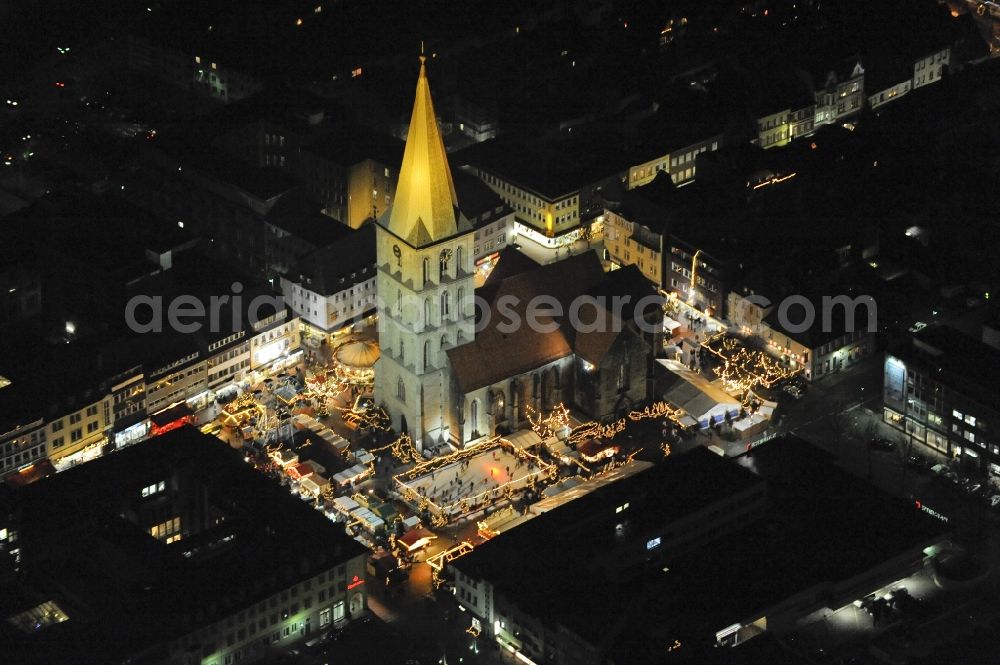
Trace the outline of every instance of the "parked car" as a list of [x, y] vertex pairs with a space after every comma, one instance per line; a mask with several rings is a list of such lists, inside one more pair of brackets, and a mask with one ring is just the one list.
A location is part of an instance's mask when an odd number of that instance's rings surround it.
[[794, 399], [799, 400], [803, 395], [802, 390], [792, 384], [788, 384], [783, 387], [783, 391], [789, 395]]
[[875, 437], [870, 440], [869, 444], [873, 449], [887, 452], [895, 450], [895, 443], [887, 439], [880, 437]]
[[947, 470], [943, 475], [944, 478], [950, 482], [955, 485], [960, 485], [964, 480], [957, 472], [952, 470]]
[[947, 470], [946, 465], [942, 464], [936, 464], [930, 468], [931, 473], [940, 476], [944, 474]]

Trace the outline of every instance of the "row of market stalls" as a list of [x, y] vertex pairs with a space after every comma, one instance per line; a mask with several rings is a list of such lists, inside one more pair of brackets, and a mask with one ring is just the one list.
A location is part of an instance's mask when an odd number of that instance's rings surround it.
[[327, 469], [314, 460], [300, 461], [297, 453], [289, 449], [282, 448], [271, 453], [270, 457], [283, 471], [290, 479], [296, 483], [303, 498], [320, 498], [330, 487], [330, 480], [324, 475]]
[[[355, 494], [351, 497], [345, 496], [338, 497], [333, 500], [331, 510], [327, 511], [331, 518], [352, 525], [357, 525], [370, 534], [376, 534], [385, 530], [387, 526], [395, 520], [398, 514], [396, 508], [390, 503], [384, 502], [373, 496], [368, 496], [361, 494]], [[417, 517], [411, 517], [410, 520], [411, 528], [420, 522]], [[404, 519], [404, 527], [408, 523]]]
[[293, 426], [298, 430], [305, 430], [311, 432], [331, 446], [337, 452], [343, 454], [349, 449], [350, 444], [346, 439], [339, 435], [312, 416], [305, 414], [297, 414], [292, 417]]

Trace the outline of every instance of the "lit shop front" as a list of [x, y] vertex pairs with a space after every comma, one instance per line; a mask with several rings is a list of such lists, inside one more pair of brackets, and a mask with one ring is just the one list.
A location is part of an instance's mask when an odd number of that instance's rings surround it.
[[[258, 383], [272, 375], [280, 373], [287, 369], [296, 365], [301, 362], [304, 354], [303, 349], [297, 349], [293, 352], [286, 355], [281, 355], [274, 357], [264, 365], [259, 367], [252, 372], [250, 383]], [[273, 352], [269, 351], [263, 357], [268, 357]]]
[[150, 436], [155, 437], [194, 422], [194, 414], [192, 410], [186, 402], [182, 402], [150, 416], [151, 429]]
[[139, 442], [145, 439], [150, 434], [151, 426], [149, 419], [143, 419], [143, 420], [113, 434], [113, 442], [116, 449], [120, 449]]
[[582, 231], [582, 227], [577, 227], [557, 235], [550, 236], [540, 232], [536, 229], [516, 221], [514, 225], [515, 241], [518, 236], [526, 237], [544, 247], [551, 248], [556, 248], [571, 244], [580, 239]]

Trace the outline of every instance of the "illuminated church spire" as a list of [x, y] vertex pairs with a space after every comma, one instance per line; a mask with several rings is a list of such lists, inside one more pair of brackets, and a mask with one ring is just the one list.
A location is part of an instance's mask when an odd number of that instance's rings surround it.
[[443, 141], [438, 127], [425, 68], [425, 56], [421, 55], [419, 73], [414, 104], [405, 149], [394, 200], [388, 219], [388, 229], [415, 247], [423, 246], [457, 234], [457, 199]]

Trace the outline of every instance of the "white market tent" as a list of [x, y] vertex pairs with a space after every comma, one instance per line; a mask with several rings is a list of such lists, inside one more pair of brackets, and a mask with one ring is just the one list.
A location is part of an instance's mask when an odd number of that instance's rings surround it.
[[324, 428], [316, 432], [320, 437], [339, 452], [346, 450], [350, 445], [348, 441], [328, 428]]
[[352, 511], [360, 507], [360, 504], [348, 497], [337, 497], [334, 501], [334, 509], [345, 516], [350, 515]]
[[348, 469], [340, 472], [334, 475], [332, 479], [338, 486], [346, 485], [355, 480], [366, 473], [368, 469], [365, 465], [358, 464]]
[[663, 328], [665, 332], [673, 333], [674, 330], [681, 327], [682, 324], [671, 318], [664, 315], [663, 324]]
[[509, 442], [519, 449], [531, 449], [543, 442], [542, 439], [532, 430], [520, 430], [504, 437]]
[[741, 406], [739, 401], [699, 374], [690, 370], [680, 363], [665, 359], [656, 360], [678, 379], [664, 394], [664, 400], [675, 407], [683, 409], [690, 418], [703, 428], [724, 420], [727, 413], [734, 416], [739, 414]]
[[362, 448], [355, 451], [354, 456], [357, 462], [361, 464], [366, 464], [374, 462], [374, 456], [366, 450]]
[[370, 532], [373, 532], [380, 528], [385, 526], [385, 522], [378, 516], [367, 508], [363, 507], [359, 507], [351, 512], [351, 517], [360, 520], [365, 529]]
[[300, 489], [303, 493], [307, 493], [312, 496], [319, 496], [329, 486], [330, 481], [321, 475], [315, 473], [310, 476], [302, 479], [300, 482]]

